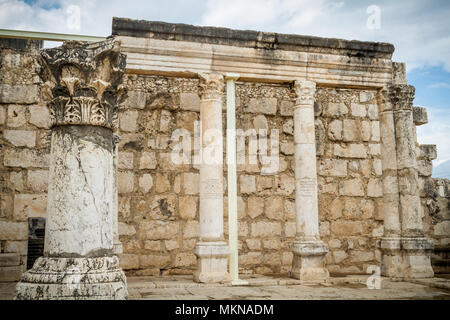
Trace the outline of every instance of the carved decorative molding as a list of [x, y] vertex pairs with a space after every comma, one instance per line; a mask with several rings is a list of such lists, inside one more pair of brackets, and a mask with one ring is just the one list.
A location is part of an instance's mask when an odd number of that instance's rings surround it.
[[311, 81], [303, 80], [296, 80], [294, 83], [294, 89], [296, 96], [295, 107], [308, 105], [309, 106], [313, 106], [314, 104], [314, 96], [316, 88], [316, 83]]
[[70, 125], [90, 125], [111, 128], [117, 127], [118, 104], [125, 98], [125, 90], [121, 83], [126, 64], [125, 55], [120, 53], [120, 43], [111, 38], [103, 42], [89, 44], [78, 42], [66, 42], [60, 47], [43, 50], [41, 54], [43, 69], [42, 78], [46, 81], [42, 90], [44, 98], [48, 100], [51, 116], [51, 126]]
[[412, 107], [415, 94], [415, 90], [414, 86], [408, 85], [393, 85], [389, 87], [389, 99], [392, 104], [392, 108], [395, 110], [412, 110]]
[[223, 75], [216, 73], [210, 73], [208, 74], [199, 74], [199, 85], [198, 92], [201, 99], [219, 99], [223, 96], [224, 84], [224, 79]]

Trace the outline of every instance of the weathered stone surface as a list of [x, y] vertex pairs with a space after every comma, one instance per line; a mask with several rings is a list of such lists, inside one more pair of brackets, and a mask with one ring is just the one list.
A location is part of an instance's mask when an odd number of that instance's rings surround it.
[[336, 236], [350, 236], [361, 235], [364, 231], [362, 224], [358, 221], [333, 221], [335, 222], [331, 222], [331, 232]]
[[318, 171], [319, 175], [328, 176], [343, 177], [347, 176], [347, 161], [345, 160], [328, 159], [320, 161]]
[[378, 120], [379, 117], [378, 112], [378, 106], [375, 104], [371, 104], [367, 106], [368, 110], [368, 112], [367, 114], [370, 120]]
[[5, 244], [4, 251], [7, 253], [15, 253], [21, 255], [27, 255], [28, 249], [28, 245], [27, 241], [6, 241]]
[[134, 167], [134, 162], [133, 164], [134, 158], [134, 153], [132, 152], [119, 152], [118, 167], [118, 169], [133, 169]]
[[0, 125], [4, 125], [6, 121], [6, 115], [5, 108], [4, 106], [0, 106]]
[[118, 179], [118, 192], [123, 194], [125, 193], [129, 193], [133, 192], [134, 188], [134, 175], [132, 171], [120, 171], [117, 173]]
[[349, 141], [358, 141], [359, 139], [359, 132], [356, 120], [344, 119], [343, 124], [343, 140], [348, 142]]
[[281, 223], [277, 222], [255, 222], [251, 224], [251, 235], [254, 237], [275, 237], [280, 235], [281, 233]]
[[170, 265], [171, 261], [170, 256], [166, 255], [140, 255], [139, 257], [139, 261], [140, 267], [144, 267], [145, 268], [149, 267], [164, 268]]
[[240, 182], [240, 192], [243, 193], [251, 193], [256, 192], [256, 181], [255, 176], [249, 175], [241, 175], [239, 180]]
[[135, 132], [137, 128], [137, 120], [139, 115], [137, 111], [133, 110], [127, 110], [123, 112], [119, 115], [120, 130], [127, 132]]
[[139, 225], [138, 231], [138, 235], [140, 239], [144, 239], [154, 240], [165, 239], [169, 240], [175, 238], [179, 231], [179, 223], [174, 221], [147, 221], [143, 220]]
[[4, 138], [13, 145], [17, 147], [27, 147], [31, 148], [35, 147], [36, 143], [36, 132], [34, 131], [16, 130], [5, 130], [3, 133]]
[[196, 264], [197, 259], [195, 255], [191, 253], [178, 253], [175, 258], [175, 267], [187, 267], [192, 266]]
[[420, 145], [420, 151], [419, 158], [422, 159], [435, 160], [437, 157], [437, 150], [436, 145]]
[[22, 270], [22, 266], [11, 266], [7, 267], [1, 267], [0, 270], [0, 282], [16, 282], [21, 279]]
[[184, 92], [180, 93], [180, 105], [181, 109], [189, 111], [194, 111], [199, 112], [200, 110], [200, 98], [198, 94], [196, 93], [187, 92]]
[[124, 102], [123, 105], [129, 108], [144, 109], [146, 105], [146, 93], [143, 91], [128, 91], [127, 94], [127, 98]]
[[413, 110], [413, 121], [416, 126], [418, 126], [423, 125], [428, 123], [428, 119], [427, 110], [425, 107], [415, 106], [414, 106], [412, 110]]
[[39, 168], [48, 168], [49, 162], [49, 154], [41, 150], [21, 149], [9, 149], [11, 150], [6, 150], [4, 160], [4, 165], [8, 167], [15, 167], [28, 168], [32, 167]]
[[280, 114], [283, 116], [293, 116], [293, 103], [292, 101], [282, 100], [280, 104]]
[[383, 188], [381, 180], [377, 179], [370, 179], [367, 188], [367, 195], [370, 197], [382, 197], [383, 195]]
[[367, 156], [367, 152], [366, 147], [362, 144], [349, 144], [344, 147], [340, 145], [334, 145], [334, 156], [353, 158], [366, 158]]
[[372, 101], [375, 97], [375, 92], [363, 91], [361, 91], [360, 94], [360, 102], [362, 103]]
[[45, 170], [28, 170], [27, 186], [31, 189], [36, 192], [46, 192], [48, 188], [49, 171]]
[[328, 135], [329, 139], [334, 141], [338, 141], [342, 140], [342, 131], [343, 127], [342, 124], [342, 120], [334, 120], [329, 124], [328, 129]]
[[450, 221], [446, 220], [448, 221], [443, 221], [439, 223], [437, 223], [434, 227], [434, 234], [438, 236], [448, 236], [450, 233]]
[[193, 238], [197, 238], [200, 234], [200, 226], [198, 221], [187, 221], [183, 228], [183, 238], [186, 239]]
[[351, 103], [351, 112], [352, 116], [357, 117], [365, 117], [366, 115], [366, 107], [363, 105], [355, 103]]
[[119, 235], [124, 236], [131, 236], [137, 233], [134, 226], [132, 225], [120, 222], [119, 221], [118, 226]]
[[135, 269], [139, 269], [139, 256], [134, 254], [123, 254], [119, 256], [120, 266], [122, 269], [126, 270]]
[[187, 220], [195, 219], [198, 209], [198, 198], [193, 196], [181, 196], [183, 197], [179, 197], [179, 214], [182, 219]]
[[0, 84], [0, 103], [5, 103], [28, 104], [32, 104], [38, 102], [39, 96], [39, 86], [31, 84], [18, 84], [14, 85], [4, 84]]
[[348, 114], [348, 109], [345, 103], [328, 103], [328, 104], [325, 110], [324, 114], [331, 117], [338, 117], [343, 116]]
[[287, 134], [292, 135], [294, 134], [293, 124], [293, 120], [289, 119], [290, 120], [286, 120], [283, 124], [283, 132]]
[[341, 195], [354, 196], [363, 196], [365, 195], [364, 188], [363, 184], [361, 180], [357, 178], [353, 179], [347, 180], [342, 181], [339, 185], [339, 191]]
[[140, 159], [139, 169], [154, 169], [156, 168], [158, 164], [156, 159], [156, 155], [155, 152], [143, 152]]
[[195, 195], [199, 193], [200, 182], [199, 178], [200, 178], [199, 174], [195, 173], [183, 173], [183, 179], [182, 192], [187, 195]]
[[50, 114], [49, 110], [46, 106], [42, 106], [36, 105], [35, 106], [31, 106], [29, 107], [30, 117], [30, 123], [41, 129], [48, 129], [50, 126]]
[[264, 208], [264, 202], [263, 198], [257, 197], [249, 197], [248, 200], [248, 214], [250, 218], [254, 219], [262, 214], [263, 214]]
[[254, 99], [250, 99], [250, 101], [246, 107], [244, 109], [245, 112], [252, 113], [260, 113], [265, 114], [272, 115], [276, 114], [277, 110], [277, 99], [275, 98], [264, 98], [260, 99], [252, 98]]
[[269, 219], [274, 220], [283, 220], [284, 216], [284, 207], [283, 198], [274, 196], [266, 198], [265, 203], [265, 214]]
[[29, 194], [17, 194], [14, 198], [14, 217], [16, 221], [26, 221], [32, 217], [46, 217], [47, 195]]
[[26, 122], [25, 114], [26, 110], [26, 106], [14, 105], [10, 105], [8, 108], [7, 126], [11, 128], [17, 128], [25, 126]]
[[354, 262], [365, 262], [374, 260], [374, 252], [363, 251], [359, 250], [352, 250], [350, 253], [350, 260]]
[[0, 240], [27, 240], [28, 238], [28, 226], [26, 222], [16, 222], [4, 221], [0, 221]]

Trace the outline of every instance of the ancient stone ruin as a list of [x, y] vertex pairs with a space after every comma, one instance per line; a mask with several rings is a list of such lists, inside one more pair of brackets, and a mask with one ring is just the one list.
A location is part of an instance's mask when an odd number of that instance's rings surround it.
[[127, 299], [126, 276], [167, 275], [192, 275], [195, 282], [214, 283], [230, 281], [229, 266], [230, 248], [228, 235], [235, 226], [228, 223], [230, 202], [228, 192], [235, 182], [228, 181], [227, 122], [227, 100], [232, 98], [224, 83], [232, 82], [236, 108], [237, 221], [239, 274], [283, 275], [306, 281], [322, 282], [332, 275], [365, 274], [379, 268], [382, 275], [400, 280], [432, 277], [436, 273], [449, 272], [448, 256], [450, 235], [449, 180], [431, 178], [435, 146], [417, 144], [416, 127], [428, 123], [426, 108], [413, 106], [415, 89], [406, 80], [405, 64], [392, 62], [392, 44], [332, 39], [113, 18], [112, 36], [99, 43], [66, 42], [59, 47], [44, 50], [40, 41], [0, 39], [0, 117], [1, 135], [0, 164], [0, 281], [18, 281], [15, 299]]

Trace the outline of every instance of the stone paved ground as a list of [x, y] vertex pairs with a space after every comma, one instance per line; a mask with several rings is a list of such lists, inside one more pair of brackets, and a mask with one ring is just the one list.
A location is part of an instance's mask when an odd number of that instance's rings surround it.
[[[238, 299], [271, 299], [286, 300], [317, 299], [441, 299], [450, 300], [450, 277], [444, 277], [429, 279], [414, 280], [413, 282], [396, 282], [386, 279], [382, 279], [382, 288], [378, 290], [369, 290], [365, 284], [368, 276], [352, 276], [332, 278], [325, 284], [306, 284], [294, 279], [261, 276], [242, 277], [250, 283], [246, 286], [232, 286], [227, 284], [219, 285], [206, 285], [194, 283], [191, 276], [167, 276], [163, 277], [128, 277], [129, 299], [164, 300], [175, 300]], [[16, 283], [0, 283], [0, 300], [11, 299]]]

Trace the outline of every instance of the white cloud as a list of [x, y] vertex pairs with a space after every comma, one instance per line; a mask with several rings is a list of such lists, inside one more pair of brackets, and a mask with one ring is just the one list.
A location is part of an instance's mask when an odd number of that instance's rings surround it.
[[428, 88], [439, 89], [441, 88], [450, 89], [450, 83], [444, 82], [436, 82], [438, 83], [434, 83], [428, 86]]
[[407, 2], [385, 0], [375, 2], [380, 7], [381, 29], [367, 29], [367, 20], [370, 15], [366, 11], [367, 7], [373, 3], [358, 1], [339, 2], [326, 0], [312, 1], [299, 0], [225, 1], [209, 0], [207, 8], [202, 17], [202, 24], [278, 32], [360, 40], [390, 42], [397, 48], [393, 58], [397, 61], [407, 62], [408, 71], [418, 67], [443, 65], [450, 72], [450, 57], [448, 53], [450, 49], [450, 24], [447, 19], [450, 14], [450, 7], [446, 2], [444, 7], [435, 1], [413, 0]]
[[[181, 1], [133, 0], [129, 1], [117, 0], [102, 1], [98, 0], [39, 0], [30, 5], [18, 0], [0, 0], [0, 28], [18, 29], [51, 32], [74, 33], [74, 29], [69, 28], [67, 9], [70, 5], [78, 5], [81, 10], [81, 27], [76, 33], [104, 36], [111, 34], [111, 17], [116, 16], [159, 21], [178, 22], [256, 30], [374, 41], [392, 42], [396, 47], [394, 60], [406, 62], [409, 71], [418, 67], [443, 65], [446, 70], [450, 72], [450, 24], [448, 18], [450, 14], [450, 5], [445, 1], [430, 1], [422, 0], [398, 1], [384, 0], [367, 2], [359, 1], [305, 0], [233, 0]], [[381, 29], [368, 29], [366, 25], [369, 15], [366, 11], [367, 7], [375, 3], [381, 10]]]

